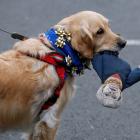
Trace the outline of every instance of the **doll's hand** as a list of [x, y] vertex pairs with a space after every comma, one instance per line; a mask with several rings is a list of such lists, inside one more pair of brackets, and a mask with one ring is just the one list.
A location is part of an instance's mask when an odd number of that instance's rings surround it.
[[102, 105], [107, 107], [114, 108], [118, 108], [120, 105], [122, 101], [122, 96], [120, 88], [116, 83], [105, 83], [104, 85], [103, 83], [99, 89], [96, 94], [97, 98]]

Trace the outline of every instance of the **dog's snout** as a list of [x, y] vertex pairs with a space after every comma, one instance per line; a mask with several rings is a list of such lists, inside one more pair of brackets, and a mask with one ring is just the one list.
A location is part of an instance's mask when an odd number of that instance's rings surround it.
[[127, 42], [127, 41], [123, 39], [119, 39], [117, 43], [120, 48], [124, 48]]

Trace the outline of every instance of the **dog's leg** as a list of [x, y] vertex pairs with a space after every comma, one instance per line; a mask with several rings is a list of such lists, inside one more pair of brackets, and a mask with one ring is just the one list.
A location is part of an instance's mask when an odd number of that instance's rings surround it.
[[64, 108], [68, 102], [71, 97], [74, 90], [73, 85], [73, 81], [74, 81], [72, 77], [71, 77], [67, 79], [64, 86], [62, 90], [59, 98], [56, 103], [57, 104], [55, 104], [47, 110], [45, 114], [44, 114], [42, 118], [35, 126], [28, 140], [55, 140], [57, 129], [59, 125], [60, 121], [60, 117], [62, 112], [64, 109]]
[[56, 105], [55, 105], [51, 107], [50, 107], [47, 112], [44, 113], [43, 111], [43, 115], [44, 114], [40, 121], [36, 123], [33, 129], [31, 134], [30, 135], [28, 140], [55, 140], [56, 132], [57, 129], [59, 124], [59, 119], [57, 119], [56, 114], [57, 109], [58, 109]]
[[56, 105], [57, 103], [58, 108], [56, 114], [57, 117], [60, 118], [61, 114], [63, 111], [65, 107], [73, 96], [75, 92], [74, 81], [74, 77], [69, 76], [65, 82], [65, 84], [61, 92], [59, 99], [58, 98]]
[[45, 121], [39, 121], [35, 126], [33, 131], [30, 135], [28, 139], [29, 140], [55, 140], [55, 136], [57, 128], [57, 126], [53, 127], [55, 128], [50, 128]]

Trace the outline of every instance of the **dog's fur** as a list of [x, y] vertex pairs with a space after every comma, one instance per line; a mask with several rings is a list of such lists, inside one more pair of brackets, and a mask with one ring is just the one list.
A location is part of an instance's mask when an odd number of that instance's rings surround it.
[[[54, 90], [59, 83], [59, 79], [55, 70], [53, 66], [44, 62], [38, 61], [40, 60], [24, 55], [27, 53], [35, 57], [37, 54], [44, 55], [44, 54], [53, 51], [48, 48], [51, 47], [49, 42], [47, 43], [47, 47], [38, 39], [31, 38], [24, 41], [17, 42], [11, 50], [5, 52], [0, 55], [0, 127], [2, 130], [11, 128], [18, 127], [28, 128], [28, 137], [25, 137], [29, 140], [54, 140], [55, 136], [59, 123], [61, 114], [64, 108], [68, 101], [71, 97], [74, 91], [74, 77], [69, 75], [66, 80], [60, 96], [56, 103], [46, 111], [38, 118], [37, 117], [41, 107], [46, 100], [52, 95]], [[73, 48], [83, 57], [89, 59], [93, 58], [94, 54], [95, 53], [105, 49], [110, 50], [119, 50], [117, 43], [123, 40], [116, 34], [112, 32], [110, 28], [108, 23], [108, 19], [101, 15], [95, 12], [89, 11], [83, 11], [66, 18], [53, 27], [62, 26], [66, 31], [71, 33], [72, 39], [71, 43]], [[97, 32], [102, 29], [105, 32], [99, 33]], [[35, 122], [35, 124], [31, 123]]]

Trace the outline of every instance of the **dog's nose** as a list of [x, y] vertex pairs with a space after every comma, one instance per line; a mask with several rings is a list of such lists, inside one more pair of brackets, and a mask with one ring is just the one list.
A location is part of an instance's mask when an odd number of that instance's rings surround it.
[[127, 41], [123, 39], [119, 39], [117, 43], [120, 48], [124, 48], [127, 42]]

